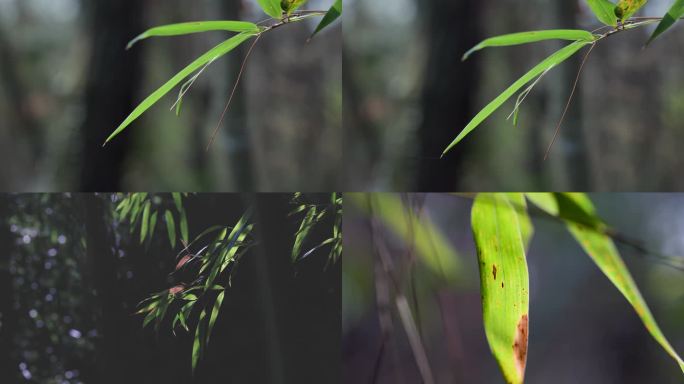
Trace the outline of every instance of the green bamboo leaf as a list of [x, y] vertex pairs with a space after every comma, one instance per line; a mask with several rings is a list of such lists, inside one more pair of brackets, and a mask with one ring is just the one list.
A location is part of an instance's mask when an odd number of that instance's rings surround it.
[[284, 12], [288, 15], [290, 15], [299, 8], [307, 2], [309, 1], [307, 0], [281, 0], [281, 7]]
[[179, 213], [183, 211], [182, 198], [181, 193], [172, 193], [172, 197], [174, 201], [174, 203]]
[[527, 214], [512, 206], [507, 196], [500, 194], [479, 194], [472, 208], [472, 230], [477, 249], [480, 271], [484, 326], [488, 342], [507, 383], [514, 384], [523, 384], [527, 357], [529, 306], [529, 282], [524, 243], [519, 218]]
[[502, 93], [477, 114], [450, 145], [445, 150], [442, 156], [444, 156], [487, 118], [505, 103], [511, 97], [524, 86], [536, 78], [543, 73], [563, 62], [576, 53], [585, 46], [592, 43], [585, 41], [580, 41], [572, 43], [556, 52], [541, 62]]
[[324, 29], [326, 28], [339, 18], [342, 14], [342, 0], [336, 0], [332, 7], [328, 11], [315, 30], [309, 39], [311, 39]]
[[684, 17], [684, 0], [676, 0], [661, 21], [649, 39], [647, 45], [653, 41], [674, 25], [680, 18]]
[[300, 225], [300, 227], [295, 236], [295, 240], [292, 251], [292, 261], [296, 261], [299, 257], [304, 243], [314, 223], [316, 217], [317, 211], [317, 206], [310, 206], [305, 216]]
[[165, 213], [165, 218], [167, 226], [167, 230], [170, 243], [172, 247], [175, 247], [176, 243], [176, 234], [175, 223], [173, 215], [168, 209]]
[[209, 62], [213, 61], [225, 55], [240, 45], [247, 40], [257, 35], [257, 33], [241, 33], [223, 42], [201, 56], [177, 74], [149, 96], [139, 105], [133, 111], [106, 140], [105, 145], [118, 135], [153, 105], [157, 103], [160, 99], [191, 74], [202, 67]]
[[252, 33], [257, 33], [261, 31], [255, 23], [240, 21], [202, 21], [200, 22], [190, 22], [166, 25], [149, 29], [129, 42], [126, 49], [129, 49], [139, 41], [152, 37], [163, 37], [184, 35], [212, 31], [223, 31], [243, 33], [243, 32]]
[[206, 345], [208, 345], [211, 334], [216, 321], [225, 295], [225, 291], [221, 291], [218, 295], [214, 304], [212, 312], [210, 317], [209, 326], [206, 339]]
[[180, 229], [181, 237], [186, 245], [189, 241], [188, 225], [187, 218], [185, 211], [186, 210], [182, 210], [180, 216], [181, 214], [180, 223]]
[[192, 371], [194, 375], [194, 373], [198, 363], [203, 353], [204, 345], [204, 341], [206, 337], [206, 322], [204, 321], [206, 316], [206, 308], [200, 314], [196, 331], [193, 344], [192, 357]]
[[141, 245], [144, 242], [148, 232], [148, 229], [150, 217], [151, 202], [147, 201], [145, 204], [143, 211], [141, 228], [140, 237], [140, 241]]
[[626, 21], [646, 4], [648, 0], [620, 0], [614, 9], [614, 13], [619, 20], [624, 23]]
[[509, 34], [489, 38], [483, 41], [465, 53], [462, 59], [464, 61], [468, 59], [473, 53], [485, 48], [494, 47], [500, 47], [520, 45], [548, 40], [558, 40], [581, 41], [590, 42], [595, 40], [595, 36], [591, 32], [583, 30], [574, 30], [563, 29], [559, 30], [552, 30], [532, 31]]
[[[585, 194], [573, 193], [553, 194], [556, 204], [555, 206], [547, 204], [538, 206], [543, 210], [564, 220], [568, 229], [584, 250], [622, 294], [632, 306], [648, 331], [661, 346], [679, 365], [684, 373], [684, 362], [671, 345], [663, 334], [618, 251], [611, 237], [607, 235], [608, 227], [597, 215], [591, 200]], [[547, 195], [544, 199], [547, 203], [550, 199]]]
[[156, 210], [152, 215], [150, 221], [150, 225], [148, 233], [150, 237], [153, 236], [154, 230], [155, 230], [158, 218], [158, 213]]
[[257, 1], [264, 12], [273, 18], [280, 19], [282, 16], [282, 10], [280, 0], [257, 0]]
[[156, 309], [148, 313], [143, 322], [143, 328], [144, 328], [148, 325], [155, 319], [157, 314], [157, 310]]
[[589, 6], [596, 17], [601, 22], [606, 25], [616, 27], [618, 19], [615, 13], [615, 9], [616, 5], [612, 2], [607, 0], [586, 0]]
[[434, 273], [448, 283], [455, 283], [461, 278], [462, 266], [457, 252], [437, 226], [425, 215], [419, 216], [409, 213], [398, 196], [390, 194], [367, 194], [351, 193], [345, 195], [350, 202], [367, 214], [378, 218], [386, 227], [397, 235], [408, 246], [414, 246], [419, 259]]

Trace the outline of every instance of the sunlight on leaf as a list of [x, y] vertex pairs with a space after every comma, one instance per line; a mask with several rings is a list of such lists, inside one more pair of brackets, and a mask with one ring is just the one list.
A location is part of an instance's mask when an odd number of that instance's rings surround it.
[[609, 26], [616, 27], [618, 19], [615, 13], [615, 5], [613, 2], [606, 0], [587, 0], [588, 5], [598, 20], [604, 24]]
[[[529, 308], [529, 281], [523, 234], [525, 231], [527, 236], [531, 235], [531, 227], [521, 228], [520, 219], [530, 222], [525, 212], [512, 206], [507, 196], [502, 194], [479, 194], [472, 208], [472, 230], [477, 249], [480, 271], [484, 326], [488, 342], [507, 383], [520, 384], [524, 381], [527, 356]], [[522, 195], [513, 197], [518, 201], [522, 200]]]
[[255, 23], [240, 21], [202, 21], [200, 22], [192, 22], [173, 24], [155, 27], [144, 32], [128, 43], [127, 50], [140, 41], [152, 37], [164, 37], [184, 35], [211, 31], [246, 32], [257, 33], [261, 31]]
[[282, 16], [281, 0], [257, 0], [257, 1], [264, 12], [273, 18], [278, 19]]

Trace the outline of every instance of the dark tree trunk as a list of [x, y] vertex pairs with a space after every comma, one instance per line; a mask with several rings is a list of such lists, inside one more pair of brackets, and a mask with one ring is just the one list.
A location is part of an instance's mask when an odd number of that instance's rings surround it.
[[423, 98], [423, 108], [424, 118], [419, 133], [420, 146], [421, 150], [417, 181], [419, 191], [439, 192], [459, 190], [459, 171], [468, 147], [468, 142], [462, 143], [444, 158], [440, 159], [442, 152], [472, 117], [474, 95], [476, 94], [478, 67], [477, 59], [462, 62], [461, 58], [464, 52], [476, 44], [480, 38], [479, 21], [482, 3], [474, 0], [435, 0], [428, 2], [421, 2], [421, 6], [427, 11], [426, 29], [429, 43], [427, 70]]
[[124, 162], [131, 138], [128, 131], [104, 148], [102, 146], [106, 138], [126, 117], [136, 105], [141, 74], [141, 56], [138, 48], [127, 52], [125, 48], [128, 41], [143, 29], [142, 20], [145, 0], [100, 0], [92, 2], [85, 2], [84, 7], [89, 10], [91, 17], [92, 53], [90, 70], [87, 82], [85, 120], [81, 129], [82, 145], [82, 154], [81, 189], [85, 191], [117, 191], [121, 189]]

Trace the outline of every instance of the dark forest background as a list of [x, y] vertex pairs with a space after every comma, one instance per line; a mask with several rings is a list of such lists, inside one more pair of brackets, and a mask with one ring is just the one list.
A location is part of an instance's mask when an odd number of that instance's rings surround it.
[[[529, 30], [564, 28], [596, 29], [599, 25], [583, 0], [564, 1], [470, 0], [395, 0], [391, 6], [375, 0], [347, 0], [344, 35], [344, 107], [347, 144], [345, 148], [346, 179], [349, 190], [471, 191], [556, 190], [593, 191], [680, 191], [684, 183], [678, 171], [684, 164], [679, 149], [684, 140], [684, 73], [680, 48], [684, 43], [684, 28], [677, 26], [646, 50], [641, 50], [651, 30], [646, 29], [620, 34], [597, 46], [586, 66], [580, 86], [549, 161], [542, 160], [569, 95], [579, 67], [582, 54], [554, 69], [535, 89], [522, 108], [517, 129], [505, 118], [513, 108], [514, 100], [492, 116], [441, 161], [439, 155], [477, 112], [519, 77], [563, 44], [555, 42], [486, 50], [461, 63], [462, 54], [486, 37]], [[673, 1], [650, 0], [639, 16], [662, 16]]]
[[[238, 19], [259, 21], [265, 18], [255, 1], [107, 0], [90, 1], [70, 0], [0, 0], [0, 162], [0, 191], [109, 191], [132, 190], [179, 191], [317, 191], [338, 189], [341, 154], [341, 31], [339, 25], [306, 44], [317, 20], [286, 27], [259, 40], [218, 140], [209, 153], [204, 150], [223, 110], [246, 52], [246, 46], [221, 59], [206, 70], [185, 99], [183, 113], [178, 119], [169, 109], [176, 97], [172, 92], [104, 150], [101, 146], [104, 140], [145, 97], [190, 62], [228, 36], [221, 32], [182, 37], [151, 39], [126, 52], [126, 43], [148, 28], [163, 24], [202, 20]], [[308, 9], [327, 9], [332, 1], [312, 0]]]
[[[250, 204], [255, 210], [255, 246], [246, 254], [235, 271], [205, 356], [200, 362], [194, 379], [191, 374], [192, 337], [182, 331], [174, 338], [167, 323], [156, 336], [153, 327], [142, 328], [142, 316], [133, 314], [137, 303], [151, 294], [169, 288], [165, 276], [174, 269], [178, 249], [171, 249], [164, 230], [143, 245], [112, 214], [115, 204], [111, 195], [0, 195], [0, 290], [0, 373], [3, 383], [25, 382], [32, 383], [222, 383], [229, 382], [285, 384], [290, 383], [336, 383], [340, 377], [340, 264], [327, 266], [326, 253], [317, 254], [297, 263], [291, 263], [292, 242], [299, 223], [287, 214], [292, 210], [291, 195], [240, 196], [236, 195], [192, 195], [184, 200], [191, 238], [211, 225], [234, 225]], [[327, 238], [329, 234], [315, 229], [311, 234], [311, 242]]]

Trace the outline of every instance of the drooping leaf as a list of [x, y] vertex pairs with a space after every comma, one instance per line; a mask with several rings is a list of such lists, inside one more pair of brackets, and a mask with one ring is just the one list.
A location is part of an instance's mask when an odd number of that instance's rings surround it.
[[606, 25], [615, 27], [617, 24], [618, 18], [615, 12], [616, 5], [612, 2], [607, 0], [586, 0], [589, 6], [596, 17], [599, 21]]
[[247, 40], [257, 35], [256, 33], [241, 33], [218, 45], [195, 60], [149, 96], [139, 105], [134, 110], [106, 140], [105, 145], [118, 135], [152, 106], [157, 103], [160, 99], [191, 74], [202, 67], [207, 63], [225, 55], [240, 45]]
[[161, 26], [149, 29], [132, 40], [127, 44], [127, 50], [140, 41], [152, 37], [163, 37], [184, 35], [211, 31], [246, 32], [257, 33], [261, 31], [256, 24], [250, 22], [238, 21], [203, 21], [199, 22], [190, 22], [173, 24]]
[[167, 231], [170, 243], [172, 247], [175, 247], [176, 243], [176, 232], [175, 223], [173, 215], [171, 211], [167, 210], [165, 213], [165, 216]]
[[148, 232], [150, 236], [152, 236], [156, 227], [156, 225], [158, 217], [158, 213], [156, 210], [152, 215], [150, 221], [149, 231]]
[[178, 210], [179, 213], [183, 211], [183, 209], [182, 198], [181, 193], [172, 193], [172, 197], [177, 210]]
[[684, 0], [676, 0], [661, 21], [649, 39], [647, 45], [657, 38], [674, 25], [680, 18], [684, 17]]
[[292, 251], [292, 260], [296, 261], [300, 256], [304, 241], [306, 240], [314, 222], [315, 222], [315, 219], [317, 211], [317, 207], [315, 206], [310, 206], [304, 218], [301, 223], [299, 228], [295, 236], [295, 240]]
[[282, 15], [282, 10], [280, 0], [257, 0], [260, 6], [265, 13], [273, 18], [280, 19]]
[[507, 196], [502, 194], [479, 194], [472, 208], [472, 228], [479, 261], [484, 326], [488, 342], [507, 383], [514, 384], [523, 384], [527, 357], [529, 306], [529, 281], [524, 242], [519, 218], [527, 215], [523, 211], [517, 210], [511, 205]]
[[552, 194], [556, 202], [555, 206], [548, 204], [550, 197], [544, 197], [545, 204], [538, 206], [550, 214], [555, 215], [564, 220], [568, 229], [584, 250], [622, 294], [632, 306], [648, 331], [661, 346], [679, 365], [684, 373], [684, 362], [671, 345], [663, 334], [618, 251], [612, 239], [607, 233], [608, 227], [597, 214], [591, 200], [584, 194], [574, 193]]
[[532, 31], [509, 34], [488, 38], [477, 45], [464, 54], [462, 60], [467, 60], [473, 53], [485, 48], [494, 47], [500, 47], [520, 45], [548, 40], [558, 40], [581, 41], [591, 42], [595, 40], [595, 36], [591, 32], [583, 30], [571, 30], [563, 29], [561, 30], [550, 30]]
[[390, 194], [370, 194], [350, 193], [345, 195], [350, 202], [367, 214], [377, 217], [384, 225], [398, 236], [408, 246], [414, 246], [419, 259], [433, 272], [449, 283], [456, 283], [461, 277], [462, 266], [457, 252], [444, 235], [428, 216], [424, 215], [409, 214], [398, 196]]
[[333, 5], [326, 14], [317, 27], [310, 38], [312, 38], [330, 25], [339, 18], [342, 14], [342, 0], [336, 0]]
[[442, 156], [446, 155], [453, 148], [486, 119], [498, 109], [511, 97], [524, 86], [544, 72], [556, 66], [569, 58], [591, 42], [584, 41], [574, 42], [556, 52], [544, 60], [532, 69], [497, 97], [478, 113], [469, 123], [449, 146], [445, 150]]

